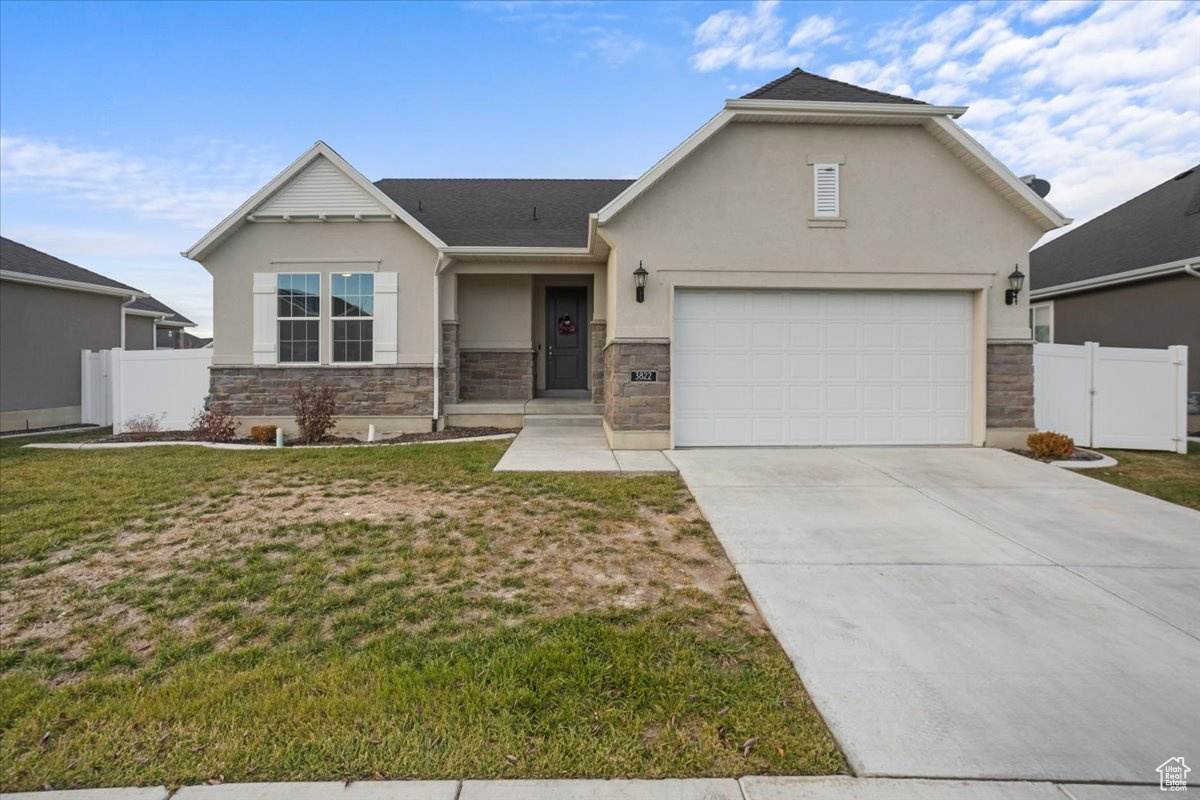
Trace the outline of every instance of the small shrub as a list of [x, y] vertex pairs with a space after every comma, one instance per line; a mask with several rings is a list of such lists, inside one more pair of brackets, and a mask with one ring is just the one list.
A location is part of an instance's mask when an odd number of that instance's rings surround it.
[[300, 441], [305, 444], [315, 444], [326, 436], [336, 423], [335, 393], [332, 388], [324, 385], [314, 376], [305, 383], [302, 383], [293, 396], [293, 410], [298, 428]]
[[151, 414], [138, 415], [129, 418], [125, 421], [123, 426], [128, 433], [144, 435], [156, 433], [160, 431], [160, 426], [163, 419], [165, 419], [166, 412], [157, 415]]
[[277, 426], [273, 425], [258, 425], [250, 427], [250, 438], [257, 443], [262, 444], [274, 444], [276, 440], [277, 430]]
[[227, 407], [221, 404], [214, 405], [196, 414], [191, 423], [191, 431], [193, 438], [199, 441], [220, 442], [229, 442], [234, 440], [236, 432], [237, 420]]
[[1069, 458], [1075, 451], [1075, 444], [1072, 438], [1066, 435], [1054, 432], [1046, 431], [1030, 434], [1027, 440], [1027, 444], [1030, 451], [1039, 458], [1054, 460], [1063, 460]]

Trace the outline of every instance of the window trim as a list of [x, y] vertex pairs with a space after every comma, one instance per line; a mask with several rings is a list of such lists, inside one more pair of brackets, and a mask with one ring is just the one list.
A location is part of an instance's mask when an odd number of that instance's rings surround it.
[[1037, 344], [1036, 334], [1035, 311], [1044, 308], [1048, 311], [1048, 319], [1049, 339], [1047, 343], [1054, 343], [1055, 339], [1054, 334], [1054, 303], [1051, 301], [1047, 302], [1031, 303], [1029, 307], [1031, 339]]
[[[813, 209], [812, 220], [836, 220], [842, 218], [842, 210], [840, 184], [840, 163], [831, 162], [820, 162], [812, 164]], [[833, 170], [835, 206], [832, 213], [822, 213], [819, 196], [820, 176], [822, 170]]]
[[[275, 288], [274, 305], [275, 315], [276, 363], [290, 365], [319, 365], [323, 364], [324, 345], [321, 322], [324, 315], [325, 300], [322, 273], [318, 272], [288, 272], [275, 272]], [[318, 280], [318, 314], [314, 317], [310, 316], [298, 317], [285, 317], [279, 315], [279, 280], [282, 275], [295, 276], [293, 275], [316, 276]], [[282, 359], [282, 338], [279, 334], [279, 323], [285, 321], [294, 321], [317, 322], [317, 330], [318, 358], [314, 361], [286, 361]]]
[[[371, 271], [344, 272], [340, 271], [329, 271], [329, 281], [328, 294], [329, 300], [327, 320], [328, 326], [328, 340], [329, 344], [328, 365], [371, 365], [375, 363], [376, 349], [375, 322], [377, 316], [375, 312], [375, 301], [377, 296], [376, 283], [377, 272]], [[347, 317], [343, 316], [337, 318], [333, 314], [333, 282], [335, 275], [339, 276], [356, 275], [372, 275], [372, 314], [368, 316]], [[371, 359], [366, 361], [339, 361], [335, 359], [335, 325], [336, 321], [372, 321], [371, 354]]]

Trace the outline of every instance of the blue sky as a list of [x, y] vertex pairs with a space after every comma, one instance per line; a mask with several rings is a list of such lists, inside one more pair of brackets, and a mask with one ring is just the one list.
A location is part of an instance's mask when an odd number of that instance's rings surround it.
[[0, 230], [5, 235], [147, 290], [211, 330], [210, 283], [203, 268], [177, 255], [320, 137], [370, 177], [636, 177], [720, 109], [723, 99], [741, 94], [795, 67], [936, 103], [970, 105], [962, 125], [1019, 174], [1035, 172], [1053, 181], [1052, 203], [1081, 222], [1200, 162], [1200, 3], [1154, 2], [901, 3], [841, 2], [787, 3], [478, 2], [423, 4], [347, 3], [29, 3], [0, 2]]

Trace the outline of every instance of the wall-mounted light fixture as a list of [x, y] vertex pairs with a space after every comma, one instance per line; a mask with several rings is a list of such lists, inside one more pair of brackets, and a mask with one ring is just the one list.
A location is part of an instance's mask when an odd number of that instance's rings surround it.
[[1025, 276], [1019, 269], [1018, 265], [1014, 265], [1014, 271], [1008, 276], [1009, 288], [1006, 292], [1005, 297], [1006, 305], [1013, 305], [1017, 303], [1018, 296], [1023, 286]]
[[639, 267], [633, 272], [636, 291], [636, 299], [638, 303], [644, 302], [645, 290], [648, 275], [648, 271], [644, 267], [639, 259]]

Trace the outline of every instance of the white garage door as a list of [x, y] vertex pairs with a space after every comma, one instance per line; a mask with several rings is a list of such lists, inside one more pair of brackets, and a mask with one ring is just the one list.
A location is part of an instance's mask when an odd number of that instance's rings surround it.
[[969, 444], [970, 439], [971, 297], [963, 292], [829, 292], [786, 290], [680, 290], [675, 298], [674, 363], [674, 421], [676, 446]]

